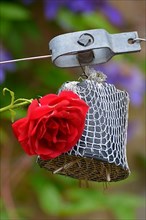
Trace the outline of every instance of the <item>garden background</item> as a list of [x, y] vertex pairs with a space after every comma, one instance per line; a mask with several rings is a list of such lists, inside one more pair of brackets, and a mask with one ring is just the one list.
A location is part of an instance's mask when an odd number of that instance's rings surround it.
[[[0, 175], [1, 179], [1, 220], [41, 220], [45, 219], [56, 220], [70, 220], [74, 219], [81, 220], [113, 219], [111, 220], [142, 220], [146, 218], [145, 211], [145, 190], [146, 180], [145, 171], [146, 166], [145, 143], [145, 99], [146, 45], [143, 41], [141, 44], [142, 49], [140, 53], [126, 54], [116, 56], [106, 64], [98, 65], [95, 68], [104, 72], [108, 77], [107, 81], [116, 85], [117, 87], [128, 91], [130, 95], [129, 119], [127, 151], [129, 165], [131, 170], [131, 174], [129, 178], [123, 181], [108, 184], [107, 190], [104, 184], [91, 182], [88, 189], [84, 185], [80, 188], [78, 181], [67, 177], [57, 175], [53, 175], [38, 166], [36, 162], [36, 157], [30, 157], [25, 154], [12, 133], [11, 123], [11, 115], [9, 111], [1, 114], [0, 132], [1, 150], [1, 171]], [[146, 37], [146, 0], [115, 0], [111, 1], [105, 0], [44, 0], [40, 1], [36, 0], [0, 0], [0, 59], [5, 60], [31, 56], [49, 54], [48, 43], [53, 37], [64, 33], [98, 28], [105, 29], [110, 33], [114, 33], [134, 31], [138, 31], [140, 37]], [[50, 59], [29, 61], [17, 63], [0, 65], [0, 97], [1, 107], [8, 105], [10, 102], [10, 96], [7, 92], [4, 97], [1, 90], [6, 87], [13, 91], [16, 98], [37, 98], [49, 93], [56, 93], [61, 84], [67, 81], [73, 80], [77, 80], [82, 71], [80, 68], [59, 68], [53, 65]], [[27, 108], [21, 108], [16, 111], [15, 120], [25, 116]]]

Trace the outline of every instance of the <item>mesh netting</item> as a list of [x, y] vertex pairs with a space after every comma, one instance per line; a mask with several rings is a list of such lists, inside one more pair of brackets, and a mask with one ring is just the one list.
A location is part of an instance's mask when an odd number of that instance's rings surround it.
[[128, 110], [129, 98], [128, 94], [124, 91], [119, 90], [113, 85], [102, 82], [99, 82], [99, 80], [88, 79], [81, 82], [72, 82], [66, 83], [61, 87], [60, 91], [65, 90], [71, 90], [76, 93], [90, 106], [86, 119], [84, 131], [81, 138], [76, 145], [72, 149], [72, 150], [52, 160], [43, 161], [39, 158], [38, 162], [40, 166], [45, 168], [55, 173], [66, 175], [76, 178], [97, 181], [117, 181], [126, 178], [130, 173], [127, 162], [126, 153], [127, 132]]

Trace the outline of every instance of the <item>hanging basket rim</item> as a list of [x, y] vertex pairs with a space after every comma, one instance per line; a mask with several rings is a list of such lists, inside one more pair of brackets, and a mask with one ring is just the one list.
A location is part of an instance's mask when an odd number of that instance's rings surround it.
[[90, 181], [103, 182], [116, 182], [125, 179], [130, 175], [130, 171], [128, 168], [124, 168], [120, 165], [118, 166], [114, 163], [110, 163], [106, 161], [103, 161], [98, 159], [86, 157], [77, 156], [73, 155], [63, 154], [51, 160], [44, 160], [39, 157], [37, 161], [37, 162], [41, 168], [45, 168], [46, 169], [54, 174], [58, 174], [68, 176], [77, 179]]

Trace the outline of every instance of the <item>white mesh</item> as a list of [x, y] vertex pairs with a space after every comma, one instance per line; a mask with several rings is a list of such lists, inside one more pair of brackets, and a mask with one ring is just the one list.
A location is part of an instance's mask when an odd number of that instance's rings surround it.
[[118, 166], [121, 166], [125, 169], [129, 169], [128, 166], [126, 156], [127, 129], [129, 96], [127, 92], [116, 89], [115, 85], [108, 84], [103, 82], [101, 83], [98, 77], [94, 79], [89, 79], [79, 82], [70, 82], [66, 83], [61, 87], [60, 91], [65, 90], [70, 90], [78, 94], [90, 107], [86, 117], [86, 121], [84, 131], [81, 138], [73, 149], [66, 154], [70, 155], [74, 155], [84, 157], [92, 158], [96, 159], [110, 163], [114, 163]]

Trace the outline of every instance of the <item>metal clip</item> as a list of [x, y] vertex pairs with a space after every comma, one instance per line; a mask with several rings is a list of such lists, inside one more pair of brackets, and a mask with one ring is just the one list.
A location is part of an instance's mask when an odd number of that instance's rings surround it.
[[130, 32], [114, 34], [110, 34], [103, 29], [96, 29], [94, 30], [89, 30], [70, 33], [65, 34], [54, 37], [49, 43], [49, 48], [52, 54], [52, 61], [56, 66], [61, 67], [73, 67], [83, 65], [83, 66], [88, 65], [93, 65], [102, 63], [106, 62], [111, 59], [114, 55], [123, 54], [121, 53], [137, 52], [141, 50], [140, 42], [133, 39], [138, 39], [138, 32]]

